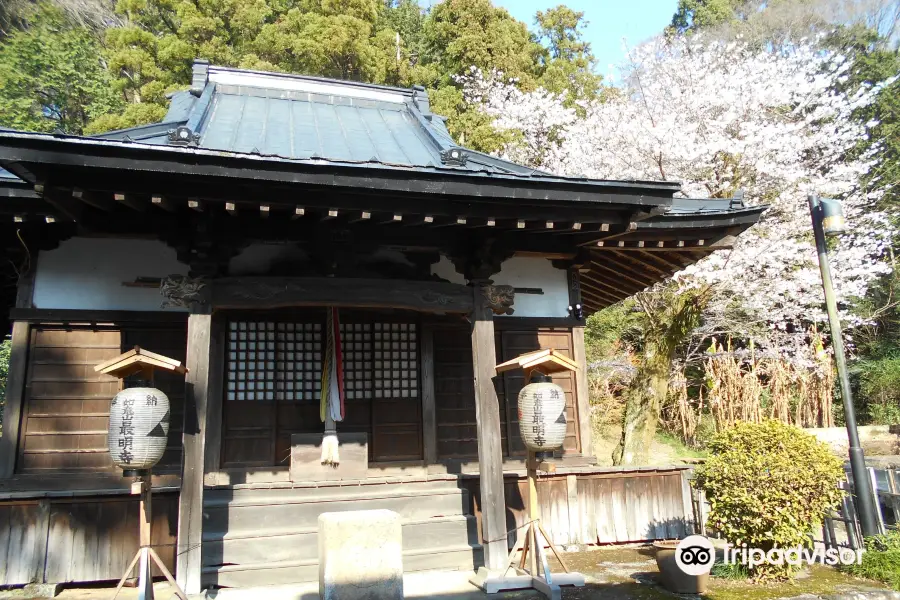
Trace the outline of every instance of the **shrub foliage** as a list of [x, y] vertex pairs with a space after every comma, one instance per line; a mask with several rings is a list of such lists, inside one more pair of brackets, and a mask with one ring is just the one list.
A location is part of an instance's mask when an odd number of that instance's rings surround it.
[[[795, 427], [773, 420], [760, 423], [740, 423], [715, 435], [710, 444], [711, 457], [698, 469], [695, 484], [705, 492], [710, 505], [709, 525], [733, 545], [762, 549], [803, 547], [811, 543], [810, 533], [813, 526], [821, 521], [825, 513], [839, 502], [842, 494], [837, 485], [843, 476], [842, 462], [824, 444], [811, 435]], [[752, 575], [757, 578], [776, 578], [790, 575], [788, 568], [766, 565], [754, 569]]]
[[865, 543], [866, 551], [862, 556], [861, 564], [848, 565], [845, 569], [852, 574], [861, 577], [882, 581], [889, 584], [894, 590], [900, 590], [900, 531], [891, 531], [886, 534], [867, 538]]

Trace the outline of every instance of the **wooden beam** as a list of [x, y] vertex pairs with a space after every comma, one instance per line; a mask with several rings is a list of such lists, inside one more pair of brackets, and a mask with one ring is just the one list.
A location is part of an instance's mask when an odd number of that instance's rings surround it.
[[30, 342], [30, 324], [22, 321], [15, 321], [12, 328], [11, 343], [6, 390], [6, 400], [3, 423], [3, 434], [0, 438], [0, 479], [7, 479], [13, 476], [20, 438], [22, 417], [24, 413], [24, 400], [26, 385], [28, 357]]
[[61, 193], [49, 186], [43, 183], [36, 183], [33, 190], [44, 199], [49, 204], [62, 216], [69, 220], [81, 223], [82, 219], [84, 207], [83, 203]]
[[190, 370], [185, 377], [185, 397], [183, 443], [183, 468], [177, 534], [176, 570], [178, 583], [187, 594], [198, 594], [201, 589], [201, 555], [203, 508], [203, 473], [205, 462], [205, 438], [207, 426], [208, 402], [210, 387], [210, 357], [213, 353], [212, 316], [208, 314], [191, 314], [188, 319], [186, 367]]
[[582, 283], [582, 296], [593, 297], [608, 304], [613, 304], [622, 300], [622, 296], [604, 290], [596, 287], [591, 282], [587, 282], [583, 278]]
[[433, 327], [427, 323], [422, 326], [421, 343], [422, 398], [423, 434], [424, 458], [426, 467], [431, 464], [436, 464], [438, 459], [437, 444], [437, 427], [434, 370], [434, 334]]
[[680, 270], [691, 264], [693, 262], [689, 260], [684, 261], [678, 256], [677, 252], [667, 251], [669, 252], [653, 252], [637, 251], [638, 255], [646, 261], [653, 261], [657, 264], [661, 264], [666, 265], [673, 270], [672, 272]]
[[227, 332], [224, 321], [213, 320], [212, 325], [212, 338], [209, 371], [209, 392], [207, 398], [207, 423], [205, 441], [204, 477], [220, 470], [222, 432], [223, 402], [227, 343]]
[[647, 270], [645, 263], [634, 259], [626, 254], [622, 254], [612, 251], [607, 252], [596, 252], [592, 254], [591, 265], [597, 263], [601, 264], [608, 263], [616, 267], [616, 270], [620, 272], [628, 272], [632, 277], [646, 285], [656, 284], [659, 280], [655, 277], [651, 275], [644, 275], [642, 271]]
[[572, 333], [573, 347], [573, 358], [580, 368], [575, 373], [575, 399], [577, 426], [580, 450], [583, 456], [594, 457], [590, 398], [584, 328], [583, 326], [573, 327]]
[[451, 227], [465, 225], [467, 224], [467, 217], [435, 217], [433, 225], [435, 227]]
[[586, 303], [592, 303], [600, 307], [608, 306], [616, 303], [620, 301], [620, 299], [607, 297], [606, 295], [596, 293], [589, 289], [582, 289], [582, 295]]
[[597, 261], [590, 261], [589, 265], [592, 270], [595, 269], [602, 271], [631, 282], [636, 285], [641, 289], [645, 288], [656, 283], [656, 281], [637, 279], [641, 276], [629, 270], [624, 272], [617, 269], [613, 269], [600, 263]]
[[598, 293], [604, 293], [610, 297], [620, 299], [628, 296], [638, 291], [631, 288], [624, 288], [616, 287], [608, 283], [593, 279], [586, 275], [582, 277], [581, 282], [583, 289], [593, 290]]
[[175, 212], [177, 208], [173, 201], [166, 196], [158, 195], [151, 195], [151, 204], [156, 207], [164, 210], [168, 212]]
[[639, 260], [637, 254], [620, 253], [612, 251], [602, 253], [602, 257], [611, 257], [607, 259], [626, 268], [630, 265], [635, 269], [646, 269], [655, 273], [664, 278], [671, 276], [671, 274], [668, 270], [664, 270], [658, 267], [655, 263]]
[[371, 212], [367, 211], [361, 211], [359, 216], [351, 219], [347, 222], [350, 223], [367, 222], [371, 220], [371, 216], [372, 216]]
[[493, 316], [483, 287], [476, 286], [472, 288], [474, 307], [472, 314], [472, 331], [471, 335], [479, 465], [481, 520], [481, 534], [485, 567], [491, 571], [503, 569], [507, 562], [506, 506], [504, 494], [504, 481], [502, 463], [501, 431], [498, 407], [499, 403], [493, 380], [496, 366], [496, 352]]
[[121, 193], [115, 193], [113, 197], [117, 204], [118, 203], [127, 206], [132, 209], [139, 212], [144, 212], [146, 209], [146, 203], [132, 195]]
[[406, 309], [437, 313], [468, 313], [472, 309], [470, 288], [457, 284], [430, 281], [392, 280], [388, 286], [384, 280], [370, 279], [312, 278], [292, 277], [238, 277], [216, 279], [208, 284], [211, 296], [211, 305], [216, 309], [269, 309], [302, 306], [326, 306]]
[[620, 276], [615, 280], [599, 277], [594, 273], [587, 273], [582, 276], [582, 282], [591, 285], [596, 288], [605, 289], [615, 294], [623, 294], [630, 295], [638, 292], [647, 287], [624, 280]]
[[496, 227], [498, 221], [494, 218], [486, 218], [483, 223], [478, 224], [472, 226], [477, 228], [490, 227]]
[[112, 209], [115, 205], [115, 202], [106, 196], [100, 196], [93, 192], [82, 190], [78, 188], [74, 188], [72, 191], [72, 197], [93, 207], [101, 210], [108, 211]]

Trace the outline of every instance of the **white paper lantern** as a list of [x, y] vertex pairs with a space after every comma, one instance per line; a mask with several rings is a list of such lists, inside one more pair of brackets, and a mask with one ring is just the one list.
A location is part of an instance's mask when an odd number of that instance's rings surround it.
[[111, 400], [108, 437], [108, 448], [113, 462], [126, 471], [149, 470], [161, 459], [166, 448], [169, 429], [170, 413], [170, 405], [168, 397], [158, 389], [143, 387], [123, 389]]
[[518, 412], [521, 437], [528, 449], [537, 452], [552, 451], [563, 446], [567, 427], [565, 394], [561, 387], [551, 382], [547, 376], [542, 374], [534, 374], [531, 382], [521, 390], [518, 396]]

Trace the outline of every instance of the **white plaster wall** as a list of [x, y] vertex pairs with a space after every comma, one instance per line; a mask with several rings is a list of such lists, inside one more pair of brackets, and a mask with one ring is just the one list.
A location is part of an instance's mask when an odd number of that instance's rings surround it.
[[96, 238], [73, 238], [62, 242], [57, 249], [39, 252], [34, 289], [33, 302], [36, 308], [110, 310], [159, 311], [162, 299], [158, 289], [129, 287], [123, 286], [122, 282], [132, 282], [138, 277], [162, 277], [173, 274], [187, 274], [189, 267], [177, 261], [175, 251], [159, 241], [150, 240]]
[[[568, 317], [569, 296], [566, 270], [554, 268], [550, 260], [542, 258], [526, 257], [514, 257], [501, 264], [501, 271], [491, 277], [495, 285], [510, 285], [516, 287], [540, 288], [545, 292], [541, 295], [531, 294], [516, 294], [513, 307], [515, 311], [513, 317]], [[454, 283], [466, 284], [465, 279], [457, 272], [449, 259], [441, 255], [441, 260], [432, 266], [432, 273]]]

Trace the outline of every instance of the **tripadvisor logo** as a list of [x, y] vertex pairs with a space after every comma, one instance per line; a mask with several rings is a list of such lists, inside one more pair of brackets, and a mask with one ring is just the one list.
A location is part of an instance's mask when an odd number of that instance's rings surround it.
[[[741, 564], [751, 569], [766, 564], [782, 566], [786, 565], [795, 566], [818, 563], [830, 566], [856, 564], [860, 564], [864, 549], [832, 548], [816, 547], [812, 549], [806, 548], [774, 548], [767, 551], [759, 548], [735, 547], [726, 543], [724, 547], [724, 564]], [[709, 573], [715, 561], [715, 550], [707, 537], [700, 535], [693, 535], [685, 538], [678, 543], [675, 554], [676, 564], [684, 574], [696, 576]]]
[[709, 573], [715, 560], [715, 551], [709, 539], [701, 535], [691, 535], [681, 540], [676, 547], [675, 557], [676, 563], [680, 570], [688, 575], [697, 576]]

